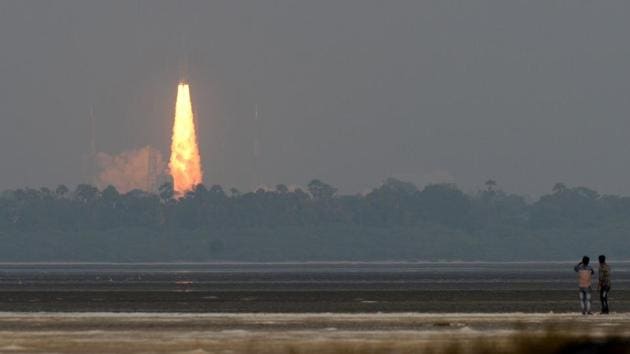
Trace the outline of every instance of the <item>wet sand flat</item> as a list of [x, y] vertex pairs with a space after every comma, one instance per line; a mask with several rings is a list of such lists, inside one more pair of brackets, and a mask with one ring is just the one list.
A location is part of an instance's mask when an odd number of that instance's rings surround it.
[[[470, 262], [466, 263], [412, 262], [408, 263], [352, 263], [156, 264], [5, 264], [0, 266], [0, 311], [49, 312], [116, 312], [267, 313], [271, 312], [290, 313], [346, 312], [351, 313], [378, 312], [494, 312], [560, 313], [577, 311], [578, 306], [576, 278], [571, 262], [511, 263]], [[613, 269], [613, 288], [610, 294], [611, 309], [618, 312], [630, 312], [630, 262], [617, 262]], [[593, 291], [593, 310], [599, 311], [596, 291]]]
[[[4, 264], [0, 274], [0, 353], [281, 353], [335, 354], [340, 353], [431, 353], [435, 354], [520, 353], [628, 353], [630, 346], [630, 263], [616, 263], [611, 298], [612, 316], [583, 316], [576, 314], [578, 307], [575, 275], [571, 264], [564, 262], [530, 263], [418, 263], [179, 264]], [[593, 290], [593, 312], [600, 310]]]
[[[92, 312], [96, 311], [129, 312], [167, 312], [218, 313], [226, 312], [243, 313], [255, 312], [304, 313], [336, 312], [341, 313], [382, 312], [487, 312], [491, 313], [514, 312], [552, 312], [559, 313], [578, 311], [578, 291], [570, 290], [367, 290], [307, 290], [215, 291], [134, 291], [74, 290], [0, 291], [0, 311], [60, 312]], [[630, 290], [618, 290], [611, 293], [610, 302], [613, 310], [621, 312], [630, 311]], [[598, 311], [600, 306], [593, 291], [593, 310]]]
[[462, 313], [434, 314], [402, 313], [392, 314], [183, 314], [179, 313], [159, 314], [133, 313], [0, 313], [0, 351], [4, 353], [40, 352], [77, 353], [93, 352], [106, 353], [306, 353], [391, 352], [410, 353], [429, 348], [438, 354], [442, 350], [466, 350], [480, 345], [491, 346], [498, 350], [509, 346], [524, 334], [537, 340], [548, 339], [550, 333], [568, 338], [588, 338], [594, 343], [612, 336], [623, 347], [630, 343], [630, 314], [615, 314], [608, 316], [581, 316], [570, 314], [528, 314], [516, 313], [496, 314]]

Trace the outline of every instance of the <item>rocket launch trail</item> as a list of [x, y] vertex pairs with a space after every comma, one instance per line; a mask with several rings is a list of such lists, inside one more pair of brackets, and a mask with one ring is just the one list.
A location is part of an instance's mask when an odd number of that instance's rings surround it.
[[173, 187], [175, 192], [180, 195], [192, 189], [203, 181], [203, 174], [200, 155], [198, 146], [192, 106], [189, 85], [185, 83], [179, 83], [178, 88], [172, 137], [171, 154], [169, 164], [170, 173], [173, 180]]

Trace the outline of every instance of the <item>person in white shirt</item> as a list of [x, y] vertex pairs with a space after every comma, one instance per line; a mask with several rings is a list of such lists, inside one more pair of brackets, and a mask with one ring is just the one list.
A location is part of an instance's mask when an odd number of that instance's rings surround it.
[[584, 315], [588, 314], [591, 315], [591, 297], [592, 277], [594, 273], [593, 268], [589, 264], [591, 258], [584, 256], [581, 262], [574, 267], [574, 271], [578, 273], [579, 296], [582, 313]]

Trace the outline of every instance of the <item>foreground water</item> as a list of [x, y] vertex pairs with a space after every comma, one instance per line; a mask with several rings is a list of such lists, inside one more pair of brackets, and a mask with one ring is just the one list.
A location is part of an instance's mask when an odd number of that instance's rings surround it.
[[[479, 262], [471, 263], [337, 263], [159, 264], [0, 264], [0, 311], [88, 312], [92, 311], [145, 312], [265, 312], [297, 313], [316, 312], [497, 312], [558, 313], [575, 311], [577, 307], [576, 277], [570, 262], [494, 263]], [[630, 262], [613, 262], [613, 289], [610, 295], [612, 310], [618, 312], [630, 312]], [[593, 309], [598, 310], [596, 300]]]

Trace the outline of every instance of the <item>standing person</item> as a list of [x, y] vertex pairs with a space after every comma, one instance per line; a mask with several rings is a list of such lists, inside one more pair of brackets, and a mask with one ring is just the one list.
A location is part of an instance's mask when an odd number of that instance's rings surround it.
[[574, 267], [574, 271], [578, 273], [579, 292], [580, 302], [582, 313], [584, 315], [588, 314], [591, 315], [591, 296], [592, 276], [594, 273], [593, 267], [589, 266], [590, 258], [586, 256], [584, 256], [581, 262]]
[[600, 255], [599, 258], [598, 283], [598, 287], [600, 295], [601, 307], [601, 314], [609, 314], [608, 300], [608, 296], [610, 289], [611, 284], [610, 279], [610, 268], [606, 261], [605, 255]]

